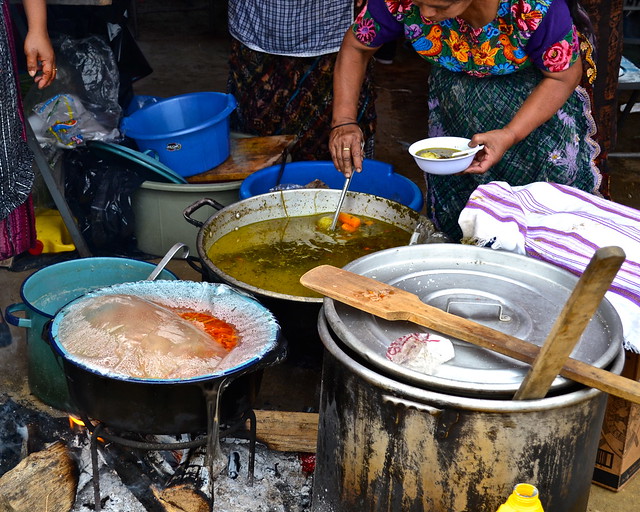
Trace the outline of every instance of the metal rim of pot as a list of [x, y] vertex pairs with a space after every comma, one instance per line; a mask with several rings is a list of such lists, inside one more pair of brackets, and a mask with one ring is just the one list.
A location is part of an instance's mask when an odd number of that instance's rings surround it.
[[[218, 268], [209, 258], [207, 253], [216, 240], [233, 229], [236, 224], [247, 225], [261, 220], [326, 213], [330, 214], [334, 213], [341, 191], [333, 189], [295, 189], [257, 195], [226, 206], [206, 197], [197, 201], [184, 210], [184, 216], [187, 221], [199, 228], [196, 245], [198, 253], [207, 271], [230, 285], [247, 291], [252, 295], [287, 301], [322, 304], [324, 298], [299, 296], [274, 292], [254, 286], [237, 279]], [[390, 223], [405, 229], [410, 233], [419, 225], [431, 225], [427, 218], [404, 205], [388, 199], [359, 192], [348, 192], [342, 209], [347, 212], [367, 216]], [[203, 223], [190, 216], [205, 205], [218, 210]]]
[[[551, 395], [541, 399], [516, 401], [486, 397], [473, 397], [448, 394], [443, 390], [429, 389], [396, 379], [381, 372], [357, 354], [347, 352], [342, 341], [332, 330], [325, 316], [323, 306], [319, 318], [318, 327], [324, 347], [335, 358], [369, 384], [399, 397], [405, 397], [418, 402], [428, 402], [444, 409], [449, 408], [458, 408], [490, 413], [498, 413], [508, 411], [528, 412], [535, 411], [544, 411], [551, 408], [564, 406], [567, 399], [567, 394]], [[574, 401], [587, 400], [603, 392], [595, 388], [582, 387], [570, 390], [568, 394], [572, 395]], [[620, 374], [625, 361], [624, 350], [621, 345], [608, 369], [611, 373]]]

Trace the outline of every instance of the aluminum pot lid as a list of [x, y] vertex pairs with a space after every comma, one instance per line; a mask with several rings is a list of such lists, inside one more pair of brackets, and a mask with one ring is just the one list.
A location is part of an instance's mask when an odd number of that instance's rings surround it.
[[[541, 346], [578, 281], [576, 276], [561, 268], [526, 256], [485, 248], [455, 244], [422, 244], [380, 251], [358, 259], [345, 266], [346, 270], [384, 282], [415, 294], [425, 303], [526, 341]], [[331, 328], [341, 342], [385, 375], [428, 389], [435, 389], [468, 396], [510, 396], [517, 390], [529, 368], [527, 364], [466, 342], [446, 336], [454, 345], [454, 358], [440, 365], [430, 375], [393, 362], [387, 358], [387, 350], [392, 342], [410, 333], [438, 333], [407, 321], [388, 321], [325, 297], [323, 312]], [[622, 343], [622, 329], [619, 317], [611, 304], [605, 298], [570, 356], [602, 369], [616, 358]], [[553, 382], [551, 390], [560, 390], [571, 385], [572, 381], [559, 376]]]

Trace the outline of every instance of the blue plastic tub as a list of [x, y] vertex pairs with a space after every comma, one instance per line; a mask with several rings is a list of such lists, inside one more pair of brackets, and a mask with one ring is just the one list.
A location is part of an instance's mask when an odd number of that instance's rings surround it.
[[[400, 203], [417, 211], [421, 211], [423, 204], [423, 196], [421, 191], [415, 183], [406, 177], [394, 172], [391, 164], [373, 160], [365, 160], [363, 166], [363, 172], [354, 174], [349, 191], [366, 193], [389, 199]], [[308, 162], [295, 162], [286, 164], [280, 181], [282, 185], [288, 184], [305, 185], [318, 178], [331, 188], [339, 189], [343, 187], [345, 178], [334, 166], [331, 161], [310, 161]], [[239, 195], [240, 199], [246, 199], [253, 196], [269, 192], [271, 188], [275, 186], [280, 170], [280, 165], [275, 165], [255, 172], [246, 178], [240, 186]]]
[[230, 137], [229, 116], [236, 107], [236, 100], [232, 95], [215, 92], [199, 92], [170, 97], [136, 110], [130, 115], [123, 118], [121, 122], [121, 131], [127, 136], [135, 140], [141, 152], [155, 152], [161, 162], [182, 176], [186, 177], [201, 173], [216, 167], [227, 159], [230, 153]]

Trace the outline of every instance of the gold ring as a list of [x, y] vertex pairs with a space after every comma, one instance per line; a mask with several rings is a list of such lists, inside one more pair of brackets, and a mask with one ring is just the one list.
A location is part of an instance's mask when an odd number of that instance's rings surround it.
[[349, 147], [345, 147], [344, 146], [343, 151], [350, 151], [350, 148]]

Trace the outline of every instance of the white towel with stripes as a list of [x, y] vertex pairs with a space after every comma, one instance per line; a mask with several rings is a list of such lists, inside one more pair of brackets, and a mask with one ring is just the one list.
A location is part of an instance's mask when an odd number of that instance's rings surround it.
[[473, 193], [459, 218], [459, 224], [463, 232], [463, 242], [523, 254], [549, 262], [579, 275], [584, 271], [596, 249], [607, 246], [619, 246], [625, 251], [626, 259], [616, 276], [606, 296], [619, 314], [623, 328], [625, 349], [640, 353], [640, 211], [593, 195], [565, 185], [542, 182], [514, 188], [504, 182], [492, 182], [478, 187]]

